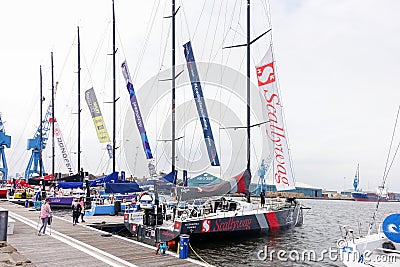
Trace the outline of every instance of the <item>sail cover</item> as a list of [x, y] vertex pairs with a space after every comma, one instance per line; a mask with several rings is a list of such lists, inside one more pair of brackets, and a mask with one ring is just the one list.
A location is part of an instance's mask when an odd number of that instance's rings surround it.
[[198, 113], [199, 115], [202, 127], [209, 158], [212, 166], [220, 166], [217, 151], [215, 145], [212, 131], [206, 107], [203, 94], [199, 77], [192, 49], [191, 43], [190, 41], [183, 45], [185, 57], [187, 62], [187, 66], [194, 96]]
[[271, 141], [273, 153], [272, 171], [276, 187], [278, 191], [295, 189], [295, 185], [294, 176], [291, 168], [291, 164], [288, 145], [287, 136], [284, 125], [282, 103], [279, 95], [274, 66], [272, 47], [271, 45], [266, 54], [260, 63], [256, 66], [256, 70], [259, 88], [267, 114], [268, 123], [266, 132], [267, 138]]
[[122, 194], [134, 192], [138, 192], [142, 191], [142, 190], [136, 182], [132, 182], [130, 183], [106, 183], [105, 186], [105, 193], [122, 193]]
[[175, 184], [177, 183], [177, 175], [178, 171], [176, 170], [167, 174], [161, 178], [162, 180], [170, 183]]
[[186, 186], [182, 187], [178, 185], [175, 190], [179, 200], [181, 201], [185, 201], [214, 196], [221, 196], [229, 193], [233, 194], [234, 193], [244, 193], [247, 191], [247, 187], [246, 183], [245, 178], [246, 171], [238, 175], [225, 181], [221, 182], [217, 184], [204, 186]]
[[106, 127], [96, 96], [93, 87], [85, 92], [85, 98], [91, 114], [98, 138], [100, 143], [108, 143], [111, 141], [110, 140]]

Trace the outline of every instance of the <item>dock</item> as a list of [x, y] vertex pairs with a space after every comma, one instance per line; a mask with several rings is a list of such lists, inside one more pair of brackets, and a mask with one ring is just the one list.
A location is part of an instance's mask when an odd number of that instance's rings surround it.
[[176, 252], [167, 251], [166, 254], [155, 254], [156, 248], [152, 246], [141, 243], [134, 240], [116, 235], [88, 226], [99, 222], [112, 223], [124, 222], [122, 216], [85, 216], [85, 223], [79, 223], [73, 227], [71, 219], [57, 216], [53, 216], [51, 227], [48, 224], [45, 236], [37, 236], [38, 229], [41, 225], [38, 211], [5, 201], [0, 201], [0, 207], [8, 210], [8, 217], [15, 220], [14, 233], [7, 236], [7, 243], [19, 252], [24, 257], [30, 261], [29, 266], [45, 267], [49, 266], [82, 266], [89, 267], [112, 266], [185, 266], [209, 266], [199, 261], [191, 258], [184, 259], [180, 259]]

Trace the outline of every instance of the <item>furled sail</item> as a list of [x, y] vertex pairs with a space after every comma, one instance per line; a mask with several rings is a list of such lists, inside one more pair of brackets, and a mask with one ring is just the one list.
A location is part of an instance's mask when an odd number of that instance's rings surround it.
[[148, 165], [150, 174], [152, 176], [156, 174], [156, 170], [155, 170], [153, 157], [148, 139], [139, 106], [129, 71], [126, 60], [121, 65], [123, 75], [125, 79], [128, 92], [129, 92], [131, 105], [133, 110], [137, 126], [142, 140], [142, 144], [146, 157], [149, 161]]
[[[93, 88], [89, 89], [85, 92], [85, 98], [91, 114], [96, 131], [98, 138], [100, 143], [110, 143], [110, 139], [107, 130], [96, 96]], [[107, 147], [108, 151], [110, 151], [111, 144], [108, 144]], [[112, 158], [112, 154], [109, 153], [109, 157]]]
[[192, 49], [191, 43], [190, 41], [183, 45], [185, 57], [187, 62], [187, 68], [188, 70], [197, 109], [200, 119], [203, 131], [205, 142], [207, 149], [209, 158], [212, 166], [220, 166], [219, 160], [217, 152], [209, 119], [204, 98], [198, 73]]
[[287, 136], [284, 125], [282, 103], [279, 95], [274, 66], [272, 47], [271, 45], [266, 54], [260, 63], [256, 67], [257, 76], [259, 89], [267, 112], [268, 121], [269, 121], [266, 132], [272, 146], [273, 154], [272, 168], [275, 184], [278, 191], [295, 189], [295, 182], [293, 172], [291, 168], [291, 164], [288, 145]]

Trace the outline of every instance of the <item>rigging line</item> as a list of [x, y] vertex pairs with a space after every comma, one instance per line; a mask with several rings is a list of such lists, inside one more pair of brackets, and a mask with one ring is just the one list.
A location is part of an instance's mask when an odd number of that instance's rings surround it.
[[[184, 11], [184, 6], [182, 0], [180, 4], [182, 8], [182, 14], [183, 12], [184, 19], [186, 25], [187, 33], [190, 41], [192, 39], [191, 36], [189, 28], [188, 21], [185, 10]], [[181, 30], [181, 35], [183, 40], [183, 35], [182, 37], [183, 32]], [[203, 10], [204, 8], [205, 3], [204, 1]], [[181, 20], [181, 24], [182, 22], [183, 20]], [[181, 28], [183, 29], [182, 25]], [[200, 16], [201, 18], [201, 13]], [[196, 27], [197, 29], [197, 26]]]
[[87, 59], [86, 61], [85, 53], [83, 53], [85, 68], [86, 66], [87, 76], [85, 76], [85, 80], [82, 82], [86, 83], [89, 78], [91, 84], [93, 85], [93, 80], [91, 74], [91, 70], [93, 70], [100, 56], [100, 49], [102, 48], [108, 34], [111, 23], [109, 20], [100, 39], [95, 50], [93, 57], [90, 63], [90, 65], [87, 64]]
[[[208, 62], [210, 62], [211, 61], [212, 53], [213, 50], [216, 37], [216, 34], [218, 30], [219, 23], [219, 19], [221, 15], [221, 13], [223, 1], [222, 0], [219, 8], [217, 19], [218, 18], [215, 28], [213, 39], [212, 41], [210, 53]], [[207, 76], [208, 71], [208, 67], [207, 69], [206, 76]]]
[[[231, 16], [231, 19], [229, 24], [229, 28], [226, 32], [226, 33], [224, 32], [224, 36], [221, 42], [220, 48], [222, 49], [225, 45], [224, 46], [225, 41], [229, 34], [229, 32], [232, 28], [232, 25], [234, 16]], [[224, 26], [224, 30], [225, 32], [226, 26], [226, 19], [228, 7], [228, 2], [227, 0], [227, 4], [225, 8], [225, 17]], [[213, 58], [213, 62], [214, 61], [218, 54], [218, 50], [219, 51], [218, 49]], [[237, 0], [235, 2], [235, 3], [234, 7], [233, 12], [234, 13], [236, 9]], [[229, 59], [229, 56], [231, 52], [229, 49], [227, 60]], [[234, 36], [234, 41], [236, 37], [236, 33]], [[222, 59], [221, 64], [223, 64], [224, 63]]]
[[[367, 235], [370, 235], [372, 228], [375, 223], [378, 210], [380, 202], [380, 194], [378, 194], [378, 198], [374, 212], [372, 217], [370, 221]], [[400, 109], [400, 105], [396, 116], [395, 126], [393, 130], [392, 139], [391, 143], [390, 141], [390, 145], [389, 152], [391, 149], [392, 143], [394, 134], [396, 130], [396, 127], [398, 119]], [[365, 243], [363, 247], [362, 253], [360, 255], [360, 260], [362, 260], [364, 255], [365, 250], [366, 252], [367, 243]], [[392, 164], [397, 153], [400, 145], [400, 142], [397, 147], [391, 163]], [[382, 185], [383, 188], [385, 183], [387, 176], [388, 171], [385, 178], [385, 173], [384, 175]], [[386, 170], [387, 162], [386, 164], [385, 168]]]
[[77, 37], [78, 36], [74, 35], [73, 41], [69, 48], [67, 55], [65, 58], [64, 62], [59, 73], [59, 75], [57, 81], [61, 80], [61, 78], [64, 72], [65, 67], [69, 58], [73, 47], [74, 47], [75, 41]]
[[[238, 164], [239, 155], [241, 158], [244, 153], [245, 155], [245, 151], [243, 154], [239, 153], [236, 153], [236, 156], [234, 158], [233, 166], [237, 166]], [[242, 149], [244, 145], [247, 141], [246, 142], [246, 138], [241, 138], [242, 142], [241, 143], [238, 151], [242, 151]], [[229, 177], [234, 177], [232, 176], [237, 175], [233, 173], [233, 169], [232, 167], [229, 175]], [[242, 172], [244, 171], [239, 171]]]
[[[145, 40], [141, 53], [140, 52], [138, 63], [135, 68], [133, 74], [133, 80], [136, 80], [136, 78], [140, 69], [141, 64], [143, 60], [146, 49], [149, 42], [150, 37], [154, 24], [156, 17], [160, 4], [160, 0], [158, 2], [155, 2], [154, 3], [152, 10], [151, 15], [149, 18], [149, 20], [147, 26], [147, 32]], [[157, 3], [157, 7], [155, 7], [156, 5], [156, 3]]]
[[[238, 26], [240, 22], [241, 17], [242, 9], [239, 4], [239, 12], [238, 21], [236, 25], [238, 28]], [[230, 48], [226, 59], [226, 63], [223, 64], [227, 65], [228, 61], [230, 58], [232, 52]], [[238, 34], [239, 34], [238, 32], [234, 30], [234, 34], [233, 37], [232, 42], [235, 42]], [[232, 18], [229, 26], [229, 30], [233, 30], [232, 26], [233, 24], [233, 18], [236, 16], [232, 16]], [[236, 9], [237, 3], [237, 2], [236, 0], [233, 12], [234, 14]], [[243, 63], [242, 61], [241, 65]], [[224, 74], [224, 73], [225, 72], [221, 73]]]
[[386, 161], [383, 176], [383, 182], [382, 186], [384, 186], [384, 183], [386, 179], [385, 177], [385, 175], [386, 177], [389, 171], [388, 169], [387, 171], [387, 167], [392, 146], [394, 140], [395, 132], [397, 127], [397, 123], [399, 115], [400, 110], [400, 106], [399, 106], [396, 117], [396, 119], [392, 135], [390, 143], [389, 150], [388, 152]]
[[[219, 19], [221, 15], [221, 13], [223, 1], [222, 0], [219, 8], [218, 17], [217, 15], [218, 20], [216, 24], [216, 28], [215, 29], [213, 38], [209, 57], [208, 62], [211, 62], [212, 53], [214, 46], [215, 41], [219, 23]], [[210, 66], [208, 63], [207, 68], [205, 74], [205, 79], [207, 80], [208, 75]], [[211, 115], [215, 105], [215, 102], [212, 102], [210, 109], [210, 110]], [[217, 95], [218, 95], [218, 91], [215, 91], [215, 94], [213, 99], [215, 100]], [[206, 84], [205, 82], [202, 83], [205, 89], [206, 86]]]
[[[233, 30], [232, 25], [234, 16], [231, 16], [232, 19], [231, 20], [229, 29], [234, 31], [233, 41], [235, 41], [237, 36], [237, 34], [239, 34], [237, 30]], [[223, 71], [221, 77], [223, 76], [227, 67], [226, 65], [231, 55], [231, 50], [228, 51], [228, 57], [227, 55], [225, 66]], [[242, 9], [240, 7], [239, 10], [239, 14], [238, 21], [236, 25], [239, 27], [240, 25], [240, 21]], [[245, 54], [243, 54], [242, 60], [240, 64], [239, 69], [241, 69], [243, 65], [245, 57]], [[228, 106], [226, 106], [224, 113], [222, 116], [222, 120], [224, 118], [226, 113], [228, 109]], [[237, 1], [235, 1], [234, 9], [233, 12], [235, 12], [237, 4]], [[238, 79], [239, 75], [239, 73], [238, 73], [235, 78], [235, 82]], [[229, 104], [231, 97], [231, 95], [228, 100], [228, 104]]]
[[[191, 157], [192, 151], [194, 140], [194, 134], [192, 134], [192, 137], [190, 145], [188, 158], [190, 161]], [[193, 132], [194, 133], [196, 132], [198, 123], [198, 120], [195, 120], [195, 128]], [[192, 165], [194, 161], [191, 161], [191, 162], [188, 167], [188, 169], [191, 169]], [[194, 155], [193, 154], [193, 159], [194, 159], [197, 153], [197, 148]]]
[[[158, 65], [160, 66], [159, 70], [162, 66], [162, 64], [163, 62], [166, 49], [166, 45], [163, 44], [164, 30], [164, 23], [161, 23], [161, 34], [159, 35], [160, 39], [159, 44], [160, 44], [159, 55], [159, 60]], [[164, 8], [163, 13], [166, 13], [166, 0], [164, 3]], [[171, 19], [169, 22], [169, 25], [171, 25], [172, 21]], [[167, 39], [168, 39], [169, 34], [169, 30], [168, 32]], [[163, 46], [164, 48], [164, 55], [163, 52]], [[159, 75], [159, 72], [158, 73]]]
[[399, 144], [397, 146], [396, 150], [394, 154], [391, 162], [388, 169], [386, 174], [383, 180], [382, 184], [382, 188], [384, 187], [388, 176], [388, 174], [393, 164], [398, 151], [400, 147], [400, 141]]
[[[206, 31], [206, 35], [204, 39], [205, 40], [209, 39], [208, 38], [208, 35], [210, 28], [213, 15], [214, 12], [215, 0], [213, 2], [213, 4], [211, 9], [210, 18], [208, 20], [207, 30]], [[205, 48], [206, 47], [203, 47], [202, 54], [201, 53], [201, 57], [202, 59], [204, 54]]]
[[198, 27], [201, 19], [202, 17], [203, 11], [204, 13], [205, 6], [207, 1], [204, 1], [204, 3], [202, 9], [200, 13], [199, 18], [196, 25], [193, 35], [192, 39], [193, 38], [194, 39], [197, 32]]
[[[224, 119], [228, 110], [229, 104], [233, 93], [231, 93], [228, 99], [228, 101], [226, 105], [224, 106], [226, 106], [223, 113], [222, 114], [222, 120]], [[239, 68], [240, 70], [242, 66], [246, 57], [246, 54], [243, 54], [242, 58]], [[233, 83], [233, 84], [237, 84], [236, 83], [239, 77], [240, 74], [241, 76], [241, 73], [237, 72], [236, 77], [235, 75], [235, 79]]]
[[[162, 69], [165, 58], [166, 53], [167, 49], [167, 42], [169, 42], [170, 34], [172, 27], [172, 22], [169, 23], [168, 33], [167, 31], [167, 36], [164, 47], [164, 51], [161, 59], [160, 66], [159, 71], [158, 69], [158, 74], [160, 74], [161, 69]], [[162, 44], [161, 41], [160, 43]]]

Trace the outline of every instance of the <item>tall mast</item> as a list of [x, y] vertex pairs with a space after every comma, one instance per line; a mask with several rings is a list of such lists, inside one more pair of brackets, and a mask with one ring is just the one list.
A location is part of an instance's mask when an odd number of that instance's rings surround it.
[[247, 87], [247, 169], [250, 173], [250, 120], [250, 0], [247, 0], [247, 42], [246, 40], [247, 48], [247, 84], [246, 89]]
[[172, 0], [172, 111], [171, 115], [172, 119], [172, 162], [172, 172], [176, 171], [175, 170], [175, 77], [175, 26], [175, 0]]
[[80, 136], [80, 128], [81, 120], [80, 115], [81, 111], [80, 102], [81, 97], [80, 96], [80, 74], [81, 70], [80, 61], [80, 41], [79, 26], [77, 27], [78, 41], [78, 54], [77, 52], [78, 58], [78, 72], [77, 70], [78, 76], [78, 134], [77, 132], [78, 138], [78, 160], [77, 158], [78, 163], [77, 168], [79, 174], [81, 171], [81, 164], [80, 166], [81, 161], [80, 154], [81, 154], [80, 141], [81, 141]]
[[55, 172], [55, 137], [54, 122], [55, 114], [54, 109], [55, 111], [54, 104], [54, 71], [53, 56], [53, 52], [51, 52], [51, 79], [52, 85], [51, 89], [52, 93], [52, 100], [51, 98], [52, 104], [52, 117], [51, 115], [52, 121], [52, 162], [52, 173], [54, 176]]
[[41, 177], [43, 184], [42, 183], [43, 193], [44, 196], [45, 192], [45, 181], [43, 175], [43, 165], [42, 158], [43, 140], [43, 136], [42, 113], [43, 113], [42, 108], [43, 95], [42, 94], [42, 67], [40, 64], [40, 140], [39, 159], [39, 177]]
[[112, 0], [113, 23], [113, 172], [115, 172], [115, 158], [116, 138], [116, 67], [115, 56], [116, 52], [115, 41], [115, 17], [114, 4], [114, 0]]

